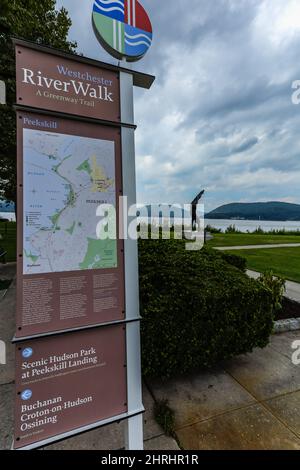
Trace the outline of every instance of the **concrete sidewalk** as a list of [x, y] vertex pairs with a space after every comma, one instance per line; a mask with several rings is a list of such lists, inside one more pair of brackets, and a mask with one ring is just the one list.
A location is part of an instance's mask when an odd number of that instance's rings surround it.
[[[0, 301], [0, 339], [6, 342], [7, 350], [7, 362], [6, 366], [0, 365], [0, 450], [6, 449], [10, 449], [13, 439], [13, 418], [14, 384], [14, 348], [11, 344], [11, 340], [15, 332], [16, 285], [14, 280], [11, 286], [5, 295]], [[56, 450], [116, 450], [124, 448], [124, 430], [125, 422], [117, 423], [87, 433], [47, 447], [47, 449]], [[169, 437], [165, 436], [163, 431], [153, 418], [153, 409], [154, 401], [146, 386], [144, 386], [143, 393], [143, 400], [146, 411], [144, 418], [144, 445], [146, 450], [180, 450], [175, 440]], [[11, 264], [0, 265], [0, 278], [12, 279], [15, 275], [15, 265]]]
[[169, 405], [175, 412], [177, 438], [183, 449], [191, 450], [300, 450], [300, 366], [293, 365], [291, 357], [294, 351], [292, 347], [293, 342], [300, 339], [300, 331], [273, 336], [270, 345], [263, 350], [257, 349], [253, 353], [236, 358], [210, 371], [200, 371], [196, 373], [178, 377], [167, 382], [157, 380], [151, 382], [150, 387], [156, 400], [169, 399]]
[[[286, 291], [285, 296], [291, 300], [295, 301], [300, 303], [300, 284], [295, 282], [290, 281], [286, 281]], [[258, 279], [259, 278], [261, 274], [255, 271], [247, 270], [247, 272], [248, 276], [254, 279]]]
[[220, 247], [215, 247], [213, 248], [219, 251], [229, 251], [234, 250], [232, 251], [245, 250], [266, 249], [283, 248], [287, 248], [300, 247], [300, 243], [293, 243], [289, 244], [277, 244], [257, 245], [236, 246]]

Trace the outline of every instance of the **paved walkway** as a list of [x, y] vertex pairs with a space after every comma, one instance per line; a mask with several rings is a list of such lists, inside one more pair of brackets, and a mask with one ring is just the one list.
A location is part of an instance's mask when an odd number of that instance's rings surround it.
[[[286, 297], [292, 300], [300, 303], [300, 284], [295, 282], [290, 281], [286, 281], [286, 290], [285, 297]], [[248, 270], [247, 271], [248, 276], [254, 279], [255, 279], [259, 278], [260, 274], [260, 273], [254, 271]]]
[[[2, 300], [0, 300], [0, 339], [5, 341], [7, 348], [7, 362], [6, 366], [0, 365], [0, 450], [11, 448], [13, 437], [13, 415], [14, 383], [14, 348], [10, 342], [15, 332], [15, 281], [13, 283]], [[125, 422], [113, 424], [87, 433], [50, 446], [46, 449], [59, 450], [116, 450], [124, 448], [124, 430]], [[153, 418], [153, 409], [154, 401], [146, 386], [144, 386], [143, 395], [143, 400], [146, 411], [144, 418], [144, 445], [146, 450], [179, 450], [178, 445], [174, 439], [165, 436], [163, 431]], [[6, 278], [11, 279], [15, 274], [15, 265], [11, 264], [3, 265], [0, 264], [0, 278]]]
[[233, 251], [244, 250], [267, 249], [281, 248], [285, 248], [300, 247], [300, 243], [291, 243], [289, 244], [276, 244], [256, 245], [235, 246], [221, 247], [213, 247], [217, 250], [222, 251], [228, 251], [235, 250]]
[[150, 388], [156, 400], [169, 399], [169, 405], [175, 412], [176, 435], [182, 448], [189, 450], [300, 450], [300, 366], [293, 365], [291, 357], [294, 351], [292, 347], [293, 342], [300, 339], [300, 331], [272, 336], [270, 345], [263, 350], [257, 349], [251, 354], [241, 356], [225, 363], [221, 366], [210, 371], [201, 371], [165, 382], [155, 380], [150, 383]]

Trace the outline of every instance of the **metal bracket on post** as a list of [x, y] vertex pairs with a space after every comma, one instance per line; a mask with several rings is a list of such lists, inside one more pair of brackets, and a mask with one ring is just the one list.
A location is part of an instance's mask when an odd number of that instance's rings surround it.
[[[127, 374], [128, 410], [130, 413], [136, 410], [143, 409], [142, 400], [142, 392], [140, 338], [140, 322], [138, 321], [126, 325], [127, 357]], [[129, 239], [125, 237], [124, 245], [125, 267], [126, 311], [126, 320], [137, 318], [139, 317], [139, 294], [138, 263], [138, 250], [137, 241]], [[135, 144], [134, 129], [122, 127], [122, 150], [123, 172], [123, 194], [127, 197], [128, 207], [136, 204], [136, 184], [135, 161]], [[133, 83], [133, 76], [129, 73], [122, 72], [120, 74], [121, 114], [121, 121], [128, 124], [134, 124]], [[127, 420], [125, 441], [127, 450], [143, 450], [143, 415], [139, 414]], [[124, 228], [126, 230], [132, 219], [125, 213], [124, 218], [127, 222]]]

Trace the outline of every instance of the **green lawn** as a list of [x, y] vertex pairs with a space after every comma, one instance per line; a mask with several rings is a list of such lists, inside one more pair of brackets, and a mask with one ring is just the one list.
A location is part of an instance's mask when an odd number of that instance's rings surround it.
[[214, 247], [236, 246], [257, 245], [269, 244], [300, 243], [300, 236], [282, 235], [272, 235], [264, 234], [266, 235], [246, 234], [214, 234], [213, 240], [209, 241], [207, 245]]
[[3, 222], [0, 222], [0, 247], [7, 251], [6, 260], [8, 262], [12, 262], [16, 260], [16, 223], [12, 222], [7, 223], [7, 224]]
[[255, 271], [262, 272], [269, 270], [273, 271], [275, 275], [281, 276], [287, 279], [300, 283], [300, 248], [295, 247], [293, 248], [278, 248], [251, 250], [246, 250], [230, 251], [226, 252], [246, 258], [248, 268]]

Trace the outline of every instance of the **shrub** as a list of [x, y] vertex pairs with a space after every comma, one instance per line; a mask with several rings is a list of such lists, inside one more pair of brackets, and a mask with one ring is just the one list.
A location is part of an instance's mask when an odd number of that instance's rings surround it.
[[226, 234], [239, 234], [243, 233], [241, 231], [237, 229], [235, 225], [230, 225], [230, 226], [226, 228], [225, 233]]
[[168, 400], [161, 400], [154, 403], [154, 416], [156, 421], [161, 427], [167, 436], [175, 437], [175, 414], [173, 410], [169, 406]]
[[205, 249], [199, 252], [186, 252], [184, 242], [173, 240], [139, 240], [140, 282], [141, 313], [143, 317], [142, 326], [142, 356], [143, 372], [145, 376], [158, 376], [167, 378], [178, 373], [183, 373], [198, 367], [214, 365], [221, 360], [252, 351], [254, 347], [266, 347], [273, 327], [272, 295], [270, 291], [265, 289], [263, 285], [249, 278], [240, 271], [226, 262], [217, 252]]
[[261, 226], [259, 226], [259, 228], [258, 226], [254, 232], [253, 230], [253, 234], [260, 235], [264, 234], [265, 233]]
[[286, 280], [280, 277], [275, 277], [272, 271], [268, 271], [262, 274], [261, 274], [258, 280], [262, 285], [270, 291], [272, 295], [272, 299], [273, 307], [275, 311], [282, 309], [283, 299], [284, 294], [286, 289]]
[[247, 269], [247, 260], [244, 258], [240, 256], [227, 253], [223, 252], [225, 253], [221, 253], [222, 258], [228, 263], [233, 266], [234, 266], [240, 270], [241, 271], [245, 273]]
[[206, 224], [205, 231], [208, 232], [209, 232], [213, 234], [220, 234], [222, 233], [222, 229], [220, 228], [216, 228], [208, 224], [207, 226]]

